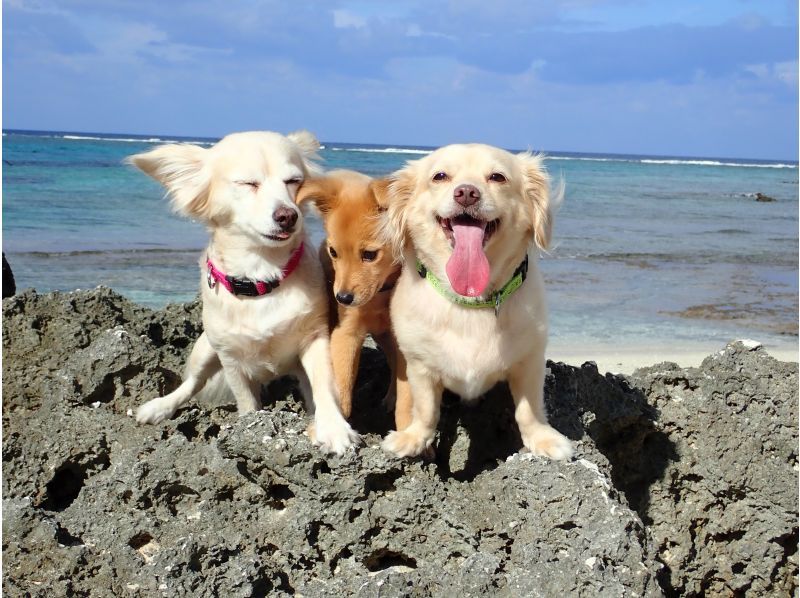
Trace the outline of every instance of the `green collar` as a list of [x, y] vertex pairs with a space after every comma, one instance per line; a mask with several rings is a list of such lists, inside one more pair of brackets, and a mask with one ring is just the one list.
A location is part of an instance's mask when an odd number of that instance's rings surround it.
[[515, 271], [511, 278], [503, 287], [489, 295], [490, 299], [482, 300], [475, 297], [468, 297], [457, 294], [448, 288], [425, 267], [419, 259], [416, 263], [417, 271], [420, 277], [427, 279], [428, 283], [440, 294], [451, 302], [465, 307], [476, 308], [486, 308], [493, 307], [497, 315], [500, 305], [508, 299], [515, 291], [521, 287], [527, 276], [528, 268], [528, 258], [526, 254], [525, 258]]

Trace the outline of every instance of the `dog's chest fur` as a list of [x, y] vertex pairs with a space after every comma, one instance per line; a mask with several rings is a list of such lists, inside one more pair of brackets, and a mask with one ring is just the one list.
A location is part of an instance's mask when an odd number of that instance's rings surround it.
[[509, 369], [530, 354], [535, 347], [543, 352], [547, 337], [546, 311], [539, 274], [534, 271], [519, 291], [500, 307], [498, 316], [491, 308], [465, 308], [452, 304], [412, 271], [401, 276], [392, 306], [392, 318], [399, 345], [407, 358], [417, 359], [441, 379], [444, 386], [468, 400], [477, 398], [498, 382], [506, 379]]
[[253, 298], [237, 298], [230, 295], [224, 288], [210, 289], [204, 288], [203, 320], [205, 329], [212, 346], [223, 361], [233, 362], [253, 378], [264, 380], [291, 372], [298, 367], [298, 355], [302, 344], [314, 337], [316, 331], [324, 331], [327, 327], [327, 306], [324, 294], [317, 288], [322, 281], [311, 281], [305, 272], [297, 271], [295, 280], [288, 280], [269, 295]]

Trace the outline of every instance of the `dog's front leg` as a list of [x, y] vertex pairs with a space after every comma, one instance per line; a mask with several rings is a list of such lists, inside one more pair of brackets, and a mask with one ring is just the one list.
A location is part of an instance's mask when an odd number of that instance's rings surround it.
[[311, 385], [314, 407], [314, 424], [309, 429], [309, 435], [313, 443], [326, 452], [341, 454], [358, 442], [359, 438], [341, 414], [336, 396], [336, 392], [331, 362], [330, 343], [327, 334], [319, 334], [301, 349], [300, 360]]
[[243, 372], [235, 359], [228, 359], [222, 358], [222, 366], [226, 381], [236, 400], [238, 412], [240, 415], [257, 411], [261, 409], [261, 401], [260, 397], [261, 381], [252, 379]]
[[406, 367], [409, 387], [413, 390], [413, 403], [411, 423], [403, 430], [393, 431], [386, 438], [383, 443], [384, 449], [402, 457], [419, 455], [426, 451], [432, 444], [439, 419], [443, 386], [441, 380], [431, 372], [419, 361], [408, 361]]
[[139, 407], [136, 414], [137, 423], [149, 423], [154, 424], [172, 417], [177, 410], [202, 389], [208, 379], [220, 369], [221, 364], [216, 353], [208, 341], [207, 335], [203, 332], [196, 342], [193, 348], [187, 364], [182, 384], [174, 391], [164, 396], [151, 400]]
[[352, 410], [352, 396], [359, 365], [361, 349], [366, 335], [359, 330], [352, 330], [340, 321], [339, 325], [331, 332], [330, 348], [334, 374], [339, 395], [339, 403], [342, 415], [346, 418], [350, 417]]
[[544, 403], [545, 358], [542, 352], [536, 351], [529, 357], [511, 368], [508, 377], [508, 382], [515, 404], [515, 416], [524, 445], [534, 454], [548, 457], [552, 459], [568, 459], [572, 454], [572, 447], [570, 441], [548, 424]]
[[[407, 373], [407, 365], [403, 354], [397, 348], [395, 370], [396, 390], [395, 417], [396, 429], [399, 431], [406, 429], [411, 423], [413, 416], [413, 396]], [[439, 394], [441, 397], [441, 390]]]
[[390, 330], [376, 339], [385, 355], [391, 371], [391, 383], [383, 402], [388, 411], [394, 411], [395, 417], [396, 430], [402, 430], [410, 425], [412, 418], [412, 409], [413, 405], [411, 392], [407, 377], [407, 367], [404, 356], [398, 347], [394, 336]]

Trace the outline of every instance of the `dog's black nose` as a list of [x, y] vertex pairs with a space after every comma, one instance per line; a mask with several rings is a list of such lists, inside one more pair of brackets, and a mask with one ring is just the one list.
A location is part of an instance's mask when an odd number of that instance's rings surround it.
[[459, 204], [465, 207], [471, 206], [481, 199], [481, 193], [479, 189], [473, 185], [469, 184], [463, 184], [455, 187], [453, 194], [454, 200]]
[[349, 305], [354, 301], [354, 296], [352, 293], [344, 292], [338, 292], [335, 297], [338, 302], [344, 305]]
[[276, 209], [273, 213], [273, 220], [284, 230], [291, 230], [295, 225], [298, 218], [298, 214], [296, 210], [290, 207], [283, 206]]

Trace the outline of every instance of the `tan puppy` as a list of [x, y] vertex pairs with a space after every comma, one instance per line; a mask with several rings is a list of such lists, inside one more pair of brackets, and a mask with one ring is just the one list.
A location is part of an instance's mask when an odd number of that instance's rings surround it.
[[385, 194], [386, 181], [376, 180], [354, 171], [340, 170], [329, 172], [326, 176], [311, 178], [305, 181], [298, 192], [297, 203], [313, 202], [322, 216], [327, 237], [320, 247], [320, 258], [328, 278], [329, 297], [337, 302], [331, 309], [331, 349], [334, 373], [338, 388], [342, 413], [346, 418], [351, 415], [353, 389], [357, 374], [362, 345], [367, 334], [371, 335], [384, 352], [392, 372], [392, 382], [385, 401], [390, 406], [394, 403], [396, 428], [402, 431], [411, 421], [411, 398], [405, 375], [405, 365], [391, 330], [389, 314], [389, 300], [400, 271], [391, 251], [379, 237], [379, 215], [382, 210], [377, 201], [376, 194]]
[[130, 158], [131, 162], [165, 186], [176, 212], [205, 223], [212, 237], [200, 261], [204, 332], [193, 347], [182, 383], [174, 392], [143, 404], [136, 413], [139, 423], [156, 423], [169, 417], [203, 388], [208, 380], [221, 370], [242, 414], [260, 409], [261, 384], [283, 374], [293, 374], [299, 377], [308, 406], [315, 412], [311, 439], [326, 452], [342, 453], [358, 439], [339, 411], [330, 358], [327, 301], [322, 269], [315, 252], [304, 250], [307, 244], [302, 215], [293, 202], [298, 188], [311, 171], [319, 143], [312, 134], [302, 131], [285, 136], [267, 131], [231, 134], [209, 149], [187, 144], [166, 145]]
[[442, 392], [446, 386], [466, 400], [476, 399], [501, 380], [507, 380], [516, 406], [515, 415], [524, 445], [534, 453], [556, 459], [568, 458], [572, 452], [570, 442], [548, 424], [543, 401], [547, 320], [543, 283], [537, 267], [537, 251], [548, 247], [552, 220], [548, 180], [539, 157], [528, 154], [514, 155], [492, 146], [474, 144], [446, 146], [394, 173], [386, 199], [388, 207], [382, 230], [404, 263], [391, 304], [391, 318], [399, 346], [406, 359], [408, 380], [413, 390], [413, 418], [409, 428], [388, 434], [383, 447], [400, 456], [419, 455], [432, 444], [439, 417]]

